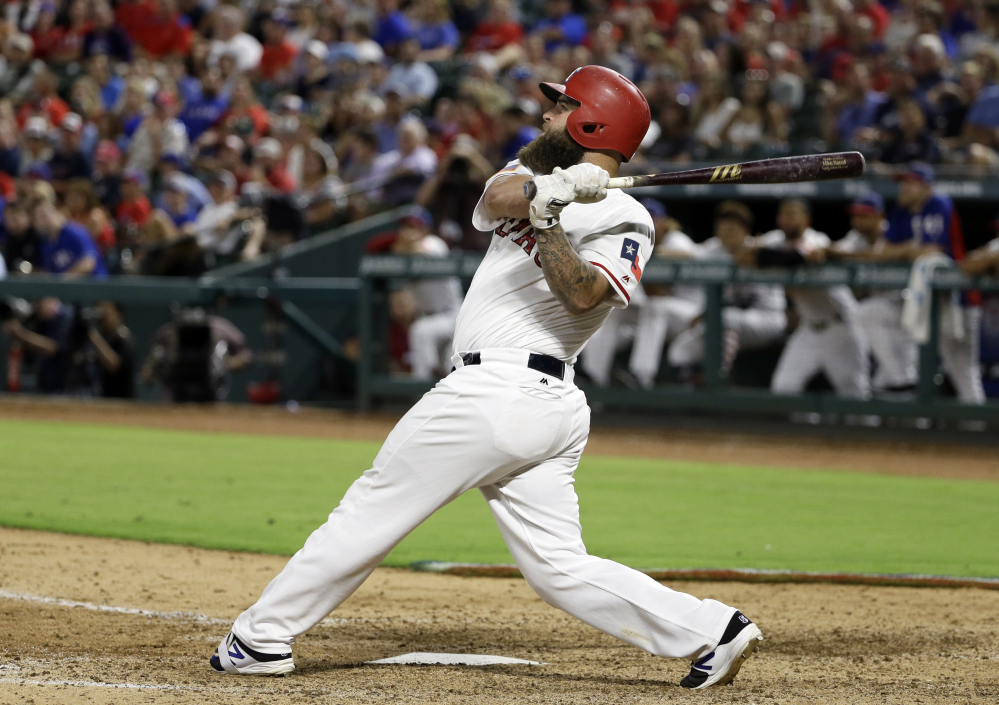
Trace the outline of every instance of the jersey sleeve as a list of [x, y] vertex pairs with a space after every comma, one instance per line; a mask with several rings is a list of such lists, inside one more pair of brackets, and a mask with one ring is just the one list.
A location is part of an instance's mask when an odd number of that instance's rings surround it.
[[487, 182], [480, 198], [473, 212], [472, 223], [475, 228], [484, 232], [489, 232], [498, 227], [505, 219], [492, 217], [487, 212], [484, 202], [485, 194], [493, 183], [498, 180], [516, 175], [523, 175], [532, 176], [533, 172], [527, 167], [515, 160], [508, 163], [505, 167], [490, 178]]
[[618, 308], [627, 308], [639, 285], [643, 270], [652, 254], [654, 226], [648, 213], [642, 209], [628, 209], [616, 224], [597, 228], [594, 233], [580, 240], [579, 255], [596, 266], [608, 281], [614, 294], [609, 303]]

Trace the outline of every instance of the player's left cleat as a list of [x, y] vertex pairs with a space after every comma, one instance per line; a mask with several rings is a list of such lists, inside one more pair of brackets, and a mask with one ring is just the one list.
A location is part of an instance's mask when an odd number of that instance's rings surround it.
[[690, 672], [680, 683], [681, 687], [692, 689], [701, 689], [717, 685], [726, 685], [732, 682], [742, 666], [748, 658], [759, 651], [758, 641], [763, 639], [762, 633], [754, 623], [737, 611], [733, 616], [716, 649], [693, 663]]
[[245, 646], [234, 634], [230, 633], [222, 641], [219, 646], [210, 658], [210, 665], [215, 672], [222, 673], [250, 675], [283, 675], [295, 669], [291, 653], [279, 654], [267, 654], [255, 651]]

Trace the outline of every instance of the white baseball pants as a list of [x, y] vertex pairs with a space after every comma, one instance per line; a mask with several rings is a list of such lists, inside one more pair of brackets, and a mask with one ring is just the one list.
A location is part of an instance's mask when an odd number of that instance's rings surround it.
[[776, 394], [799, 394], [803, 392], [809, 380], [821, 371], [825, 373], [837, 394], [844, 397], [865, 399], [870, 397], [869, 348], [858, 320], [831, 323], [822, 330], [817, 330], [803, 322], [790, 337], [782, 353], [771, 382], [771, 391]]
[[[764, 347], [781, 339], [787, 326], [786, 312], [782, 310], [727, 307], [722, 310], [724, 331], [732, 331], [737, 334], [739, 349], [751, 349]], [[675, 367], [682, 367], [702, 362], [704, 357], [704, 342], [705, 324], [701, 322], [677, 336], [667, 351], [669, 364]]]
[[580, 355], [579, 364], [597, 387], [604, 388], [610, 386], [614, 356], [619, 349], [635, 338], [638, 318], [641, 307], [632, 302], [626, 309], [613, 309], [602, 325], [591, 337]]
[[918, 377], [918, 347], [909, 332], [901, 326], [902, 304], [901, 298], [889, 298], [882, 296], [873, 296], [860, 302], [858, 316], [877, 366], [870, 385], [877, 390], [910, 386], [916, 384]]
[[645, 389], [652, 388], [660, 367], [665, 345], [688, 329], [692, 323], [703, 310], [702, 304], [678, 297], [666, 296], [650, 297], [639, 313], [639, 319], [629, 365], [630, 371]]
[[982, 309], [978, 306], [966, 306], [961, 309], [964, 318], [963, 322], [964, 336], [960, 340], [954, 337], [950, 326], [941, 324], [940, 329], [939, 349], [942, 367], [953, 383], [959, 399], [964, 403], [980, 405], [985, 403], [985, 394], [981, 378], [980, 355], [980, 340]]
[[565, 382], [526, 367], [527, 350], [482, 350], [480, 365], [462, 367], [460, 357], [453, 358], [459, 368], [423, 397], [394, 428], [369, 469], [353, 484], [339, 505], [266, 588], [258, 602], [238, 617], [232, 630], [247, 646], [265, 653], [286, 653], [296, 637], [312, 627], [353, 593], [396, 544], [434, 512], [469, 489], [480, 488], [516, 563], [529, 583], [544, 601], [619, 639], [659, 656], [695, 658], [714, 650], [735, 610], [715, 600], [703, 600], [670, 590], [644, 574], [614, 562], [588, 555], [583, 544], [573, 475], [589, 433], [589, 413], [584, 394], [572, 382], [571, 369]]
[[454, 309], [418, 318], [411, 326], [409, 332], [410, 358], [413, 379], [431, 380], [435, 377], [434, 370], [440, 367], [448, 370], [451, 365], [442, 354], [442, 350], [449, 349], [454, 334], [458, 310]]

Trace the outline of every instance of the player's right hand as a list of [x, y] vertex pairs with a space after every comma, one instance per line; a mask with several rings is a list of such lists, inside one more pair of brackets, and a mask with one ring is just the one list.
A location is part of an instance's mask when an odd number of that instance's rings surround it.
[[565, 172], [557, 166], [551, 175], [541, 176], [534, 176], [533, 181], [536, 188], [536, 194], [530, 203], [529, 209], [531, 223], [537, 229], [547, 230], [558, 224], [561, 210], [576, 199], [576, 192], [572, 183], [565, 178]]

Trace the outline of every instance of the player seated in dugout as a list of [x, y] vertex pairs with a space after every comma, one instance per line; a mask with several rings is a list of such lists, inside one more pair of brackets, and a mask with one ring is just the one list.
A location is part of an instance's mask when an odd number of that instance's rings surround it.
[[[764, 349], [782, 340], [787, 326], [786, 299], [782, 286], [748, 283], [732, 283], [723, 288], [723, 343], [721, 371], [725, 377], [729, 374], [740, 351]], [[752, 236], [754, 220], [751, 210], [744, 204], [734, 201], [725, 201], [718, 206], [715, 217], [714, 236], [700, 245], [697, 250], [699, 259], [729, 261], [745, 264], [750, 263], [754, 240]], [[697, 384], [702, 380], [700, 368], [705, 354], [705, 324], [702, 316], [698, 316], [669, 346], [667, 356], [669, 364], [677, 370], [678, 379]]]

